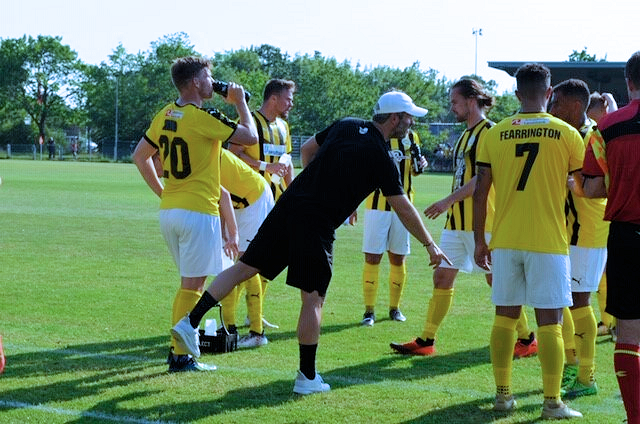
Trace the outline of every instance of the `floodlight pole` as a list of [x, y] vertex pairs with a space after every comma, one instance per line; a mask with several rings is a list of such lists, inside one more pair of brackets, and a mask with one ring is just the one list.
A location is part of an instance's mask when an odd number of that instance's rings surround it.
[[482, 36], [482, 29], [477, 29], [473, 28], [472, 33], [475, 37], [475, 62], [474, 75], [478, 76], [477, 75], [477, 62], [478, 42], [478, 36]]
[[117, 74], [115, 80], [116, 80], [115, 101], [115, 132], [114, 153], [114, 161], [117, 162], [118, 135], [118, 96], [119, 86], [118, 77]]

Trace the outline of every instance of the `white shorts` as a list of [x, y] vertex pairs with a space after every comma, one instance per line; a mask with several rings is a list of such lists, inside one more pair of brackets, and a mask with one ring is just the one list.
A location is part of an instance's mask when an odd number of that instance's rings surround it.
[[222, 258], [223, 254], [221, 232], [220, 217], [182, 209], [164, 209], [159, 212], [160, 229], [182, 277], [204, 277], [217, 274], [222, 271]]
[[254, 203], [245, 208], [234, 210], [238, 228], [239, 240], [239, 251], [244, 252], [255, 235], [257, 231], [268, 214], [274, 206], [274, 200], [272, 192], [265, 184], [265, 189], [261, 197], [257, 199]]
[[544, 309], [556, 309], [572, 305], [569, 256], [560, 254], [550, 254], [519, 250], [503, 249], [494, 249], [492, 253], [493, 282], [492, 287], [492, 302], [498, 306], [506, 306], [529, 305], [535, 308]]
[[[475, 245], [473, 232], [444, 229], [442, 230], [439, 247], [451, 261], [452, 266], [443, 261], [439, 266], [440, 268], [455, 269], [468, 273], [482, 273], [489, 274], [490, 272], [483, 269], [476, 265], [474, 258]], [[484, 237], [489, 244], [491, 237], [491, 233], [487, 232]]]
[[408, 231], [401, 222], [395, 212], [366, 209], [365, 214], [363, 245], [362, 251], [365, 253], [376, 254], [382, 254], [386, 251], [399, 255], [410, 255], [410, 237]]
[[572, 292], [596, 292], [605, 269], [607, 258], [607, 247], [597, 248], [588, 248], [576, 246], [570, 246], [571, 278], [571, 288]]

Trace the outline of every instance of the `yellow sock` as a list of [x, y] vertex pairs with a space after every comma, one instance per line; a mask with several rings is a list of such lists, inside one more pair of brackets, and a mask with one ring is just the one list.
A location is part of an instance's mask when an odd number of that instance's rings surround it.
[[511, 395], [512, 364], [513, 360], [513, 347], [516, 341], [517, 334], [516, 331], [517, 320], [503, 316], [497, 315], [495, 317], [490, 339], [490, 353], [497, 393], [507, 395]]
[[239, 291], [240, 293], [240, 287], [236, 286], [222, 299], [219, 302], [222, 308], [222, 318], [224, 321], [224, 323], [227, 328], [231, 325], [236, 325], [236, 317], [238, 301]]
[[377, 293], [378, 288], [379, 284], [379, 264], [372, 264], [365, 262], [363, 272], [363, 293], [365, 306], [372, 311], [376, 303]]
[[563, 371], [563, 344], [562, 329], [560, 324], [552, 324], [542, 326], [538, 328], [538, 355], [542, 371], [544, 400], [560, 401], [560, 390]]
[[597, 331], [597, 325], [595, 316], [591, 305], [571, 310], [575, 327], [575, 342], [579, 365], [578, 372], [578, 381], [583, 384], [590, 384], [594, 379], [594, 368], [595, 346]]
[[270, 281], [262, 276], [260, 276], [262, 291], [262, 297], [264, 300], [269, 282]]
[[516, 328], [517, 334], [517, 339], [529, 339], [531, 331], [528, 325], [528, 319], [525, 310], [524, 306], [522, 306], [521, 311], [520, 317], [517, 322]]
[[246, 295], [247, 311], [250, 322], [250, 330], [260, 334], [263, 332], [262, 314], [263, 305], [262, 300], [262, 287], [260, 277], [256, 275], [245, 281], [246, 289]]
[[597, 293], [598, 303], [601, 320], [603, 324], [610, 328], [615, 325], [613, 316], [605, 312], [607, 292], [607, 280], [606, 273], [603, 273], [602, 277], [600, 281]]
[[[174, 325], [193, 309], [202, 295], [199, 291], [180, 288], [175, 296], [172, 308], [172, 326]], [[176, 355], [184, 355], [189, 353], [181, 348], [173, 336], [171, 337], [171, 345], [173, 348], [173, 353]]]
[[454, 289], [440, 289], [434, 288], [429, 304], [427, 317], [421, 338], [425, 340], [428, 338], [430, 339], [434, 339], [438, 329], [445, 316], [446, 316], [452, 304]]
[[401, 266], [390, 264], [389, 287], [389, 309], [398, 309], [401, 297], [406, 280], [406, 265], [404, 262]]
[[564, 343], [564, 351], [567, 364], [572, 365], [576, 365], [578, 361], [576, 353], [575, 339], [574, 338], [575, 332], [574, 323], [571, 311], [567, 306], [563, 310], [563, 314], [562, 335]]

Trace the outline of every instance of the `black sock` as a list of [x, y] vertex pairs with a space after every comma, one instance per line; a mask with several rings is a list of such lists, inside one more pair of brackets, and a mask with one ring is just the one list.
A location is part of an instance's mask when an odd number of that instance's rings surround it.
[[315, 369], [315, 363], [317, 347], [317, 344], [311, 345], [305, 345], [299, 344], [300, 362], [300, 370], [307, 378], [311, 380], [315, 379], [316, 374]]
[[189, 319], [192, 327], [197, 329], [204, 315], [212, 308], [218, 304], [218, 301], [211, 296], [208, 291], [205, 291], [193, 309], [189, 314]]

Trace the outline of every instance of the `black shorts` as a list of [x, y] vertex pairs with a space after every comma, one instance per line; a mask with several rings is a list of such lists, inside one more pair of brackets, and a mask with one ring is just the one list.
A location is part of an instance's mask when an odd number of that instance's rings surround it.
[[243, 263], [258, 269], [261, 275], [268, 279], [273, 279], [288, 267], [286, 283], [309, 293], [316, 291], [324, 298], [332, 276], [334, 230], [329, 224], [323, 224], [311, 213], [307, 213], [283, 203], [277, 203], [265, 220], [245, 252], [240, 259]]
[[608, 240], [607, 277], [607, 298], [606, 312], [620, 319], [631, 320], [640, 319], [640, 274], [638, 270], [640, 258], [640, 225], [615, 221], [610, 224]]

